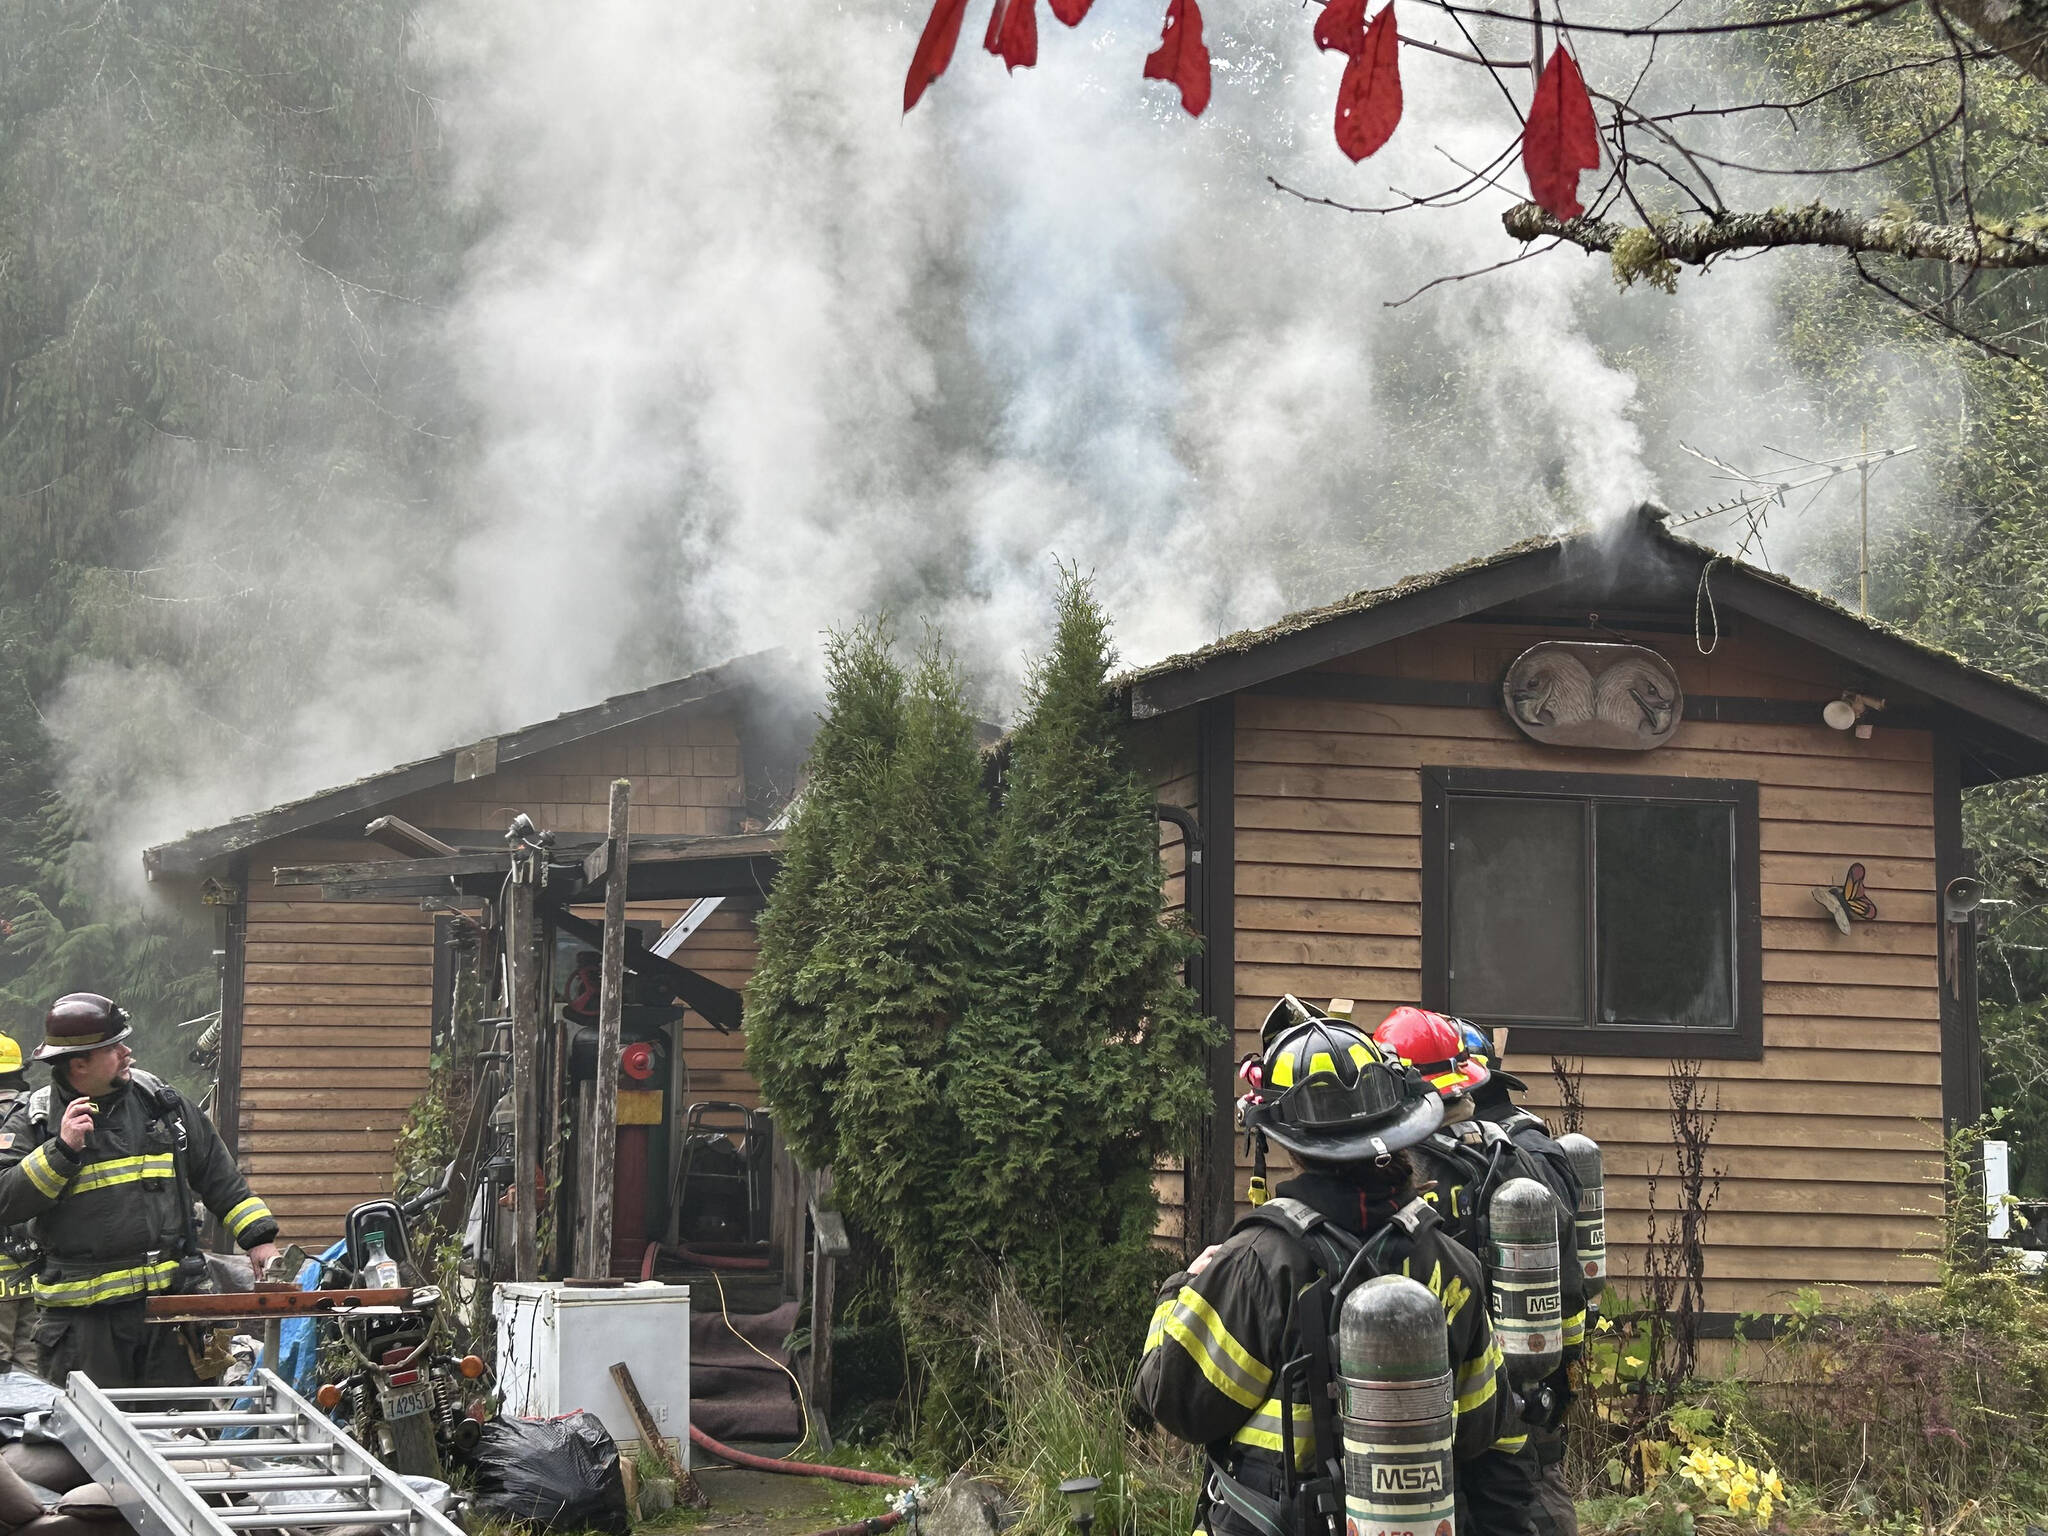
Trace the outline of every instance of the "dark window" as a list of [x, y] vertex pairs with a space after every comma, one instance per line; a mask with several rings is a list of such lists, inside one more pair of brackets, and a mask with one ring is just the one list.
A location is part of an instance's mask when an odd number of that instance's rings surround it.
[[1762, 1053], [1755, 785], [1747, 782], [1646, 777], [1425, 769], [1424, 1001], [1482, 1023], [1514, 1026], [1511, 1050], [1589, 1054], [1681, 1054], [1755, 1058]]

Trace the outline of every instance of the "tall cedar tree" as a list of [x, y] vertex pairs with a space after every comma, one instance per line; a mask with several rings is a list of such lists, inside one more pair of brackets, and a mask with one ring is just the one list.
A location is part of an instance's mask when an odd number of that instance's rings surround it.
[[991, 829], [978, 752], [956, 672], [931, 643], [908, 680], [889, 655], [886, 630], [874, 625], [834, 639], [829, 650], [830, 706], [812, 753], [806, 790], [789, 835], [785, 860], [761, 922], [761, 958], [749, 991], [748, 1063], [805, 1165], [834, 1168], [837, 1199], [887, 1251], [899, 1277], [915, 1290], [945, 1291], [961, 1244], [944, 1220], [960, 1145], [958, 1125], [945, 1096], [949, 1038], [984, 965], [987, 927], [983, 907]]
[[1010, 741], [990, 898], [997, 963], [953, 1058], [952, 1098], [967, 1137], [953, 1197], [983, 1250], [1005, 1261], [1029, 1299], [1078, 1337], [1133, 1343], [1156, 1281], [1154, 1166], [1162, 1155], [1179, 1151], [1211, 1107], [1203, 1061], [1215, 1030], [1181, 975], [1198, 942], [1182, 921], [1164, 918], [1154, 790], [1131, 769], [1107, 680], [1114, 662], [1105, 618], [1085, 578], [1067, 570], [1058, 595], [1055, 642], [1031, 675], [1024, 714]]

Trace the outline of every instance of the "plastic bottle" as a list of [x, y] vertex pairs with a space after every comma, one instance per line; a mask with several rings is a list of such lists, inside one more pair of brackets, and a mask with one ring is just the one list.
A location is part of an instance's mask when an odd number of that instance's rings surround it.
[[398, 1266], [387, 1254], [383, 1231], [372, 1231], [366, 1237], [368, 1248], [364, 1276], [367, 1287], [373, 1289], [398, 1289], [401, 1284]]

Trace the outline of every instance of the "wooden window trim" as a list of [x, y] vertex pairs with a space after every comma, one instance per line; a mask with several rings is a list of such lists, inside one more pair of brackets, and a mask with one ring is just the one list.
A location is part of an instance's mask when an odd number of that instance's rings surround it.
[[1443, 1011], [1448, 1005], [1449, 910], [1447, 799], [1459, 792], [1653, 801], [1702, 800], [1731, 804], [1735, 813], [1735, 1028], [1731, 1031], [1708, 1031], [1671, 1027], [1568, 1027], [1528, 1024], [1511, 1025], [1510, 1047], [1518, 1055], [1677, 1057], [1759, 1061], [1763, 1055], [1762, 965], [1758, 793], [1756, 781], [1638, 775], [1483, 769], [1431, 766], [1422, 768], [1422, 994], [1424, 1007]]

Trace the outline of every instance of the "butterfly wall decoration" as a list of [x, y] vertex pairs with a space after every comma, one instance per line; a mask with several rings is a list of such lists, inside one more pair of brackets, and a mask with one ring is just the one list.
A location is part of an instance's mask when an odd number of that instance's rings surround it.
[[1849, 866], [1840, 887], [1825, 886], [1812, 888], [1811, 895], [1830, 915], [1844, 936], [1851, 932], [1852, 921], [1869, 922], [1877, 917], [1877, 907], [1865, 891], [1866, 870], [1863, 863], [1855, 862]]

